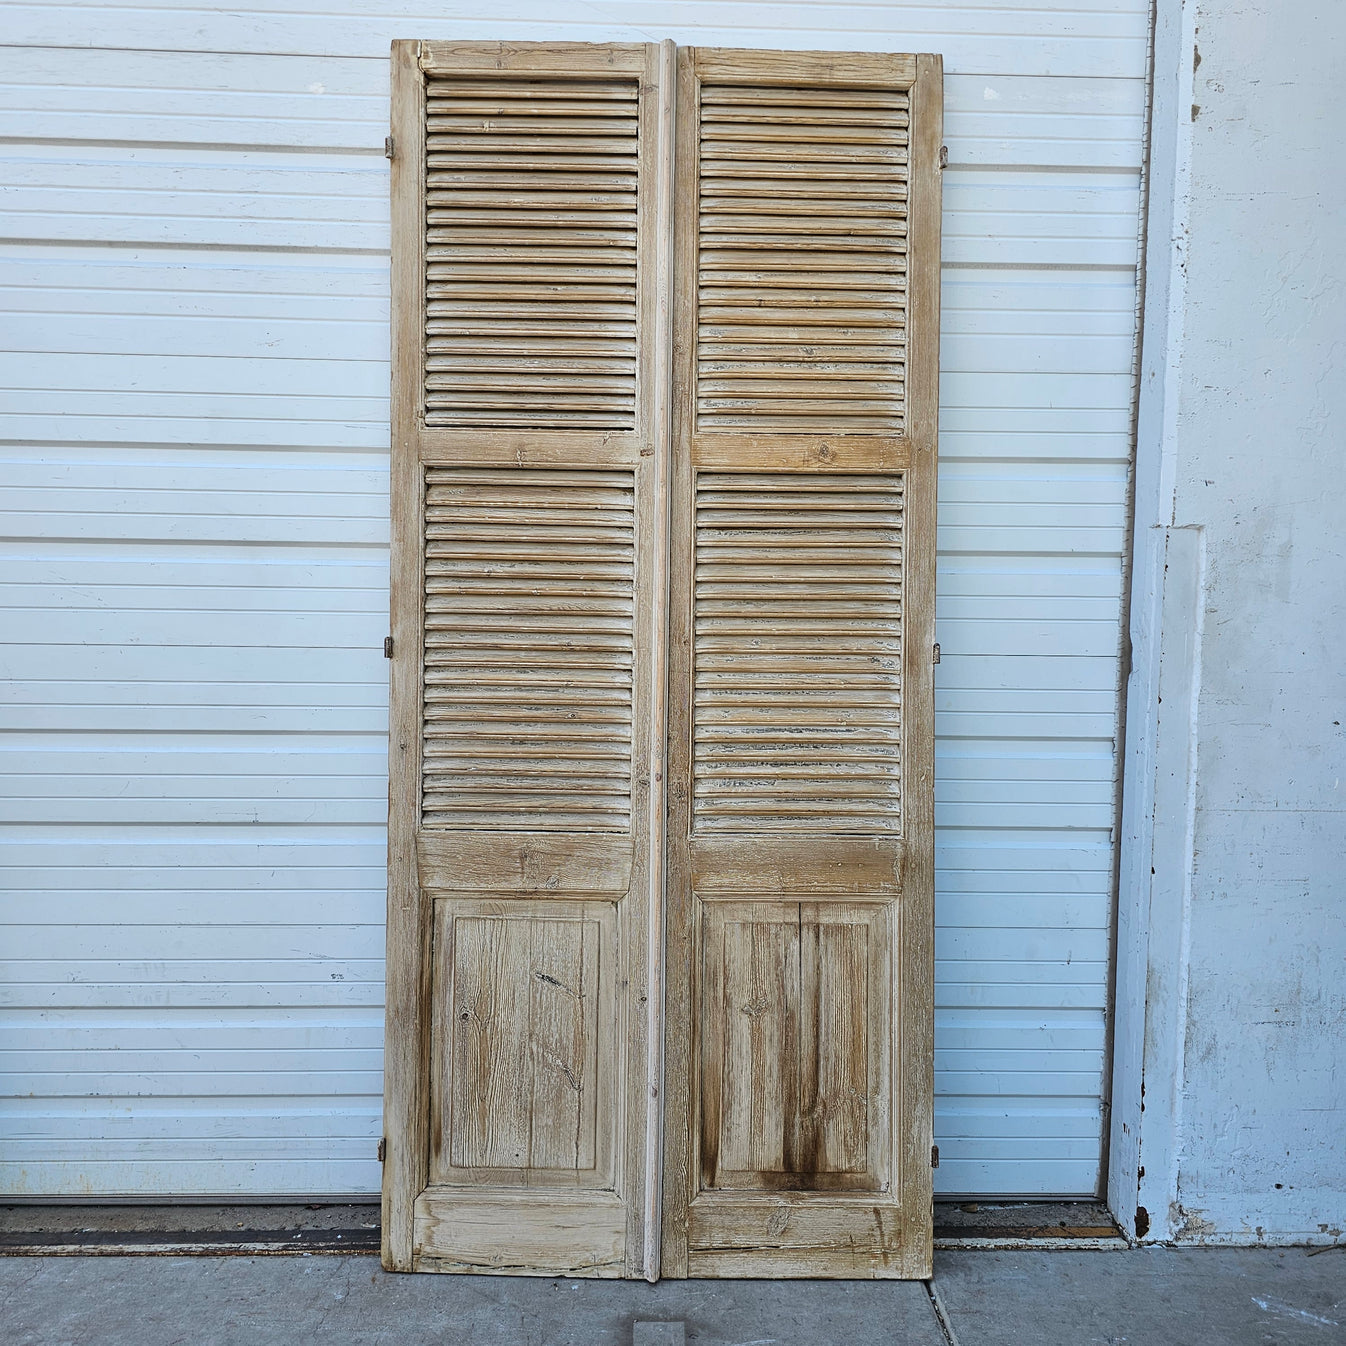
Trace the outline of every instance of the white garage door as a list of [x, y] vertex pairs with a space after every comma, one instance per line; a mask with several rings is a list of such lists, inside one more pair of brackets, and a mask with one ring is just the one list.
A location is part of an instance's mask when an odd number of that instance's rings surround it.
[[221, 10], [148, 1], [134, 11], [78, 2], [12, 10], [0, 56], [0, 156], [10, 191], [0, 226], [0, 381], [3, 403], [0, 655], [5, 886], [0, 981], [8, 1029], [0, 1046], [0, 1190], [14, 1194], [375, 1192], [381, 1092], [387, 472], [387, 45], [392, 36], [611, 40], [943, 51], [948, 75], [938, 708], [937, 1180], [945, 1193], [1092, 1194], [1100, 1169], [1118, 664], [1147, 5], [1141, 0], [1020, 0], [904, 9], [836, 3], [608, 3], [558, 23], [559, 7], [518, 0], [455, 6], [456, 19], [359, 0]]

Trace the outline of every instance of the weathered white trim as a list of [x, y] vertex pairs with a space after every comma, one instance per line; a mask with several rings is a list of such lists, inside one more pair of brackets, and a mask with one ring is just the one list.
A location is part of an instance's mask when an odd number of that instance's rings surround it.
[[[1108, 1205], [1128, 1235], [1162, 1239], [1169, 1235], [1168, 1203], [1176, 1199], [1176, 1126], [1185, 1003], [1186, 947], [1161, 944], [1185, 928], [1191, 866], [1190, 793], [1198, 676], [1203, 547], [1197, 530], [1173, 530], [1179, 397], [1184, 329], [1196, 12], [1195, 0], [1155, 0], [1148, 160], [1148, 213], [1144, 262], [1146, 287], [1137, 425], [1130, 636], [1132, 660], [1128, 682], [1118, 906]], [[1160, 698], [1166, 693], [1188, 709], [1185, 734], [1174, 719], [1164, 718], [1172, 734], [1160, 745]], [[1159, 811], [1176, 807], [1181, 796], [1185, 822], [1180, 826]], [[1169, 631], [1177, 647], [1166, 651], [1164, 632]]]

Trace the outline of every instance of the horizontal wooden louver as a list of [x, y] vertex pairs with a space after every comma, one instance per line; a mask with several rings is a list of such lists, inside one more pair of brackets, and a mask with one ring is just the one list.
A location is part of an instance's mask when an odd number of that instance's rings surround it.
[[632, 430], [636, 423], [638, 85], [634, 79], [505, 80], [482, 77], [438, 77], [426, 81], [425, 422], [430, 426], [547, 429]]
[[635, 535], [635, 496], [632, 472], [429, 467], [425, 474], [423, 827], [623, 832], [630, 826]]
[[703, 83], [700, 93], [697, 376], [696, 427], [701, 431], [900, 435], [905, 431], [909, 96], [903, 89], [814, 89]]
[[695, 502], [693, 785], [694, 832], [790, 832], [894, 835], [900, 829], [903, 498], [902, 475], [817, 475], [701, 472], [697, 478]]

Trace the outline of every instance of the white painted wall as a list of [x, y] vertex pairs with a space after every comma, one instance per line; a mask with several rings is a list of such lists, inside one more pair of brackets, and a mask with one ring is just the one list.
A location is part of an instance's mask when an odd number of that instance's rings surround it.
[[0, 7], [0, 158], [10, 190], [0, 208], [2, 537], [3, 897], [0, 1188], [22, 1193], [371, 1192], [378, 1187], [382, 970], [387, 481], [387, 48], [391, 37], [542, 38], [943, 51], [948, 73], [938, 709], [937, 1178], [946, 1193], [1090, 1193], [1099, 1177], [1120, 617], [1147, 12], [1146, 0], [929, 0], [928, 4], [616, 0], [573, 7], [533, 0], [416, 5], [369, 0], [247, 0], [242, 4], [47, 2]]
[[1138, 674], [1129, 706], [1127, 845], [1139, 843], [1123, 880], [1120, 986], [1148, 986], [1148, 1003], [1121, 990], [1113, 1206], [1157, 1237], [1200, 1242], [1333, 1242], [1346, 1228], [1346, 709], [1346, 434], [1346, 180], [1339, 81], [1346, 62], [1346, 10], [1331, 0], [1248, 0], [1240, 5], [1163, 3], [1156, 83], [1156, 169], [1171, 173], [1147, 255], [1157, 302], [1147, 323], [1137, 524], [1143, 534], [1136, 603]]

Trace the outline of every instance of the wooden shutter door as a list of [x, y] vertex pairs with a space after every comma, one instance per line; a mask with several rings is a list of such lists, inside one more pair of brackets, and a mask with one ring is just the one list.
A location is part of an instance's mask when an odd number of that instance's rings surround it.
[[933, 610], [942, 74], [938, 57], [688, 50], [679, 53], [670, 708], [667, 1065], [663, 1273], [695, 1276], [929, 1276], [931, 1255]]
[[383, 1261], [391, 1268], [617, 1276], [651, 1272], [647, 975], [652, 842], [651, 747], [663, 730], [654, 708], [653, 599], [662, 545], [655, 535], [662, 410], [656, 289], [661, 67], [657, 46], [395, 43], [393, 53], [393, 635]]

